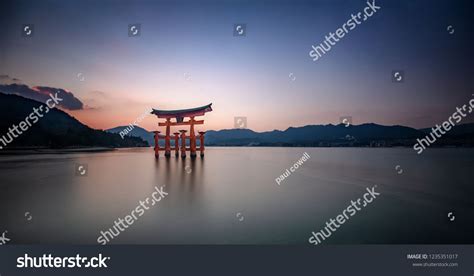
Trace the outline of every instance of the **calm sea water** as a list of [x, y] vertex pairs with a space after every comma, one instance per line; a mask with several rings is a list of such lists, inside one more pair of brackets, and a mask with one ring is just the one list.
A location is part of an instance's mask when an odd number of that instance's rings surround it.
[[[208, 148], [204, 159], [154, 158], [152, 149], [127, 149], [98, 153], [52, 154], [11, 156], [0, 156], [0, 232], [7, 230], [12, 243], [95, 244], [101, 230], [107, 230], [118, 217], [123, 218], [139, 205], [138, 201], [150, 196], [156, 186], [166, 185], [167, 197], [149, 210], [110, 244], [307, 244], [312, 231], [319, 231], [330, 218], [335, 218], [353, 201], [362, 196], [366, 188], [375, 186], [381, 196], [342, 225], [324, 244], [395, 243], [474, 243], [474, 149], [431, 149], [418, 156], [412, 149], [330, 148]], [[274, 180], [306, 153], [312, 157], [279, 185]], [[87, 176], [76, 176], [75, 164], [88, 164]], [[455, 220], [451, 222], [446, 215], [453, 213]]]

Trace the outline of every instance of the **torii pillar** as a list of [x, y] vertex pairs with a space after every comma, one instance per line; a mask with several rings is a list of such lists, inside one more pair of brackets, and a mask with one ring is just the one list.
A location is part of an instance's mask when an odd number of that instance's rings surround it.
[[193, 158], [197, 157], [196, 156], [196, 137], [194, 127], [194, 125], [196, 121], [194, 120], [194, 116], [191, 116], [190, 119], [189, 124], [190, 122], [190, 156]]
[[186, 158], [186, 132], [188, 131], [184, 130], [180, 130], [181, 134], [181, 156], [182, 158]]
[[178, 157], [179, 155], [179, 137], [180, 133], [179, 132], [175, 132], [173, 133], [174, 135], [174, 143], [175, 147], [174, 148], [175, 152], [175, 156]]
[[200, 156], [203, 157], [204, 157], [204, 134], [207, 132], [201, 131], [199, 132], [200, 144]]
[[170, 131], [171, 123], [170, 118], [167, 118], [166, 121], [166, 128], [165, 145], [165, 157], [170, 157], [171, 155], [170, 135]]
[[154, 131], [154, 137], [155, 145], [154, 149], [155, 153], [155, 157], [158, 158], [159, 156], [160, 147], [159, 146], [159, 135], [160, 131]]

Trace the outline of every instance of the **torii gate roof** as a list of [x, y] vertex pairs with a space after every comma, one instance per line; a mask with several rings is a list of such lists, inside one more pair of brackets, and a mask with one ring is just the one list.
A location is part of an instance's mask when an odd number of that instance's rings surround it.
[[163, 110], [155, 109], [150, 113], [155, 115], [159, 118], [181, 118], [195, 116], [202, 116], [207, 112], [213, 111], [212, 110], [212, 103], [209, 104], [204, 106], [194, 108], [177, 110]]

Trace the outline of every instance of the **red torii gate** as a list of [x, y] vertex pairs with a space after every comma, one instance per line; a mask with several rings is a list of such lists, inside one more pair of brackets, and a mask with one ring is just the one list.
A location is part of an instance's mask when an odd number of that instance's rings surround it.
[[[175, 155], [179, 157], [179, 138], [181, 138], [181, 157], [186, 158], [186, 151], [190, 151], [190, 157], [196, 157], [196, 139], [197, 137], [194, 129], [194, 125], [204, 124], [204, 120], [195, 120], [195, 116], [203, 116], [207, 112], [212, 111], [212, 103], [205, 106], [195, 108], [179, 110], [161, 110], [155, 109], [150, 113], [155, 115], [159, 118], [165, 118], [166, 122], [159, 122], [159, 126], [166, 126], [166, 131], [165, 135], [160, 135], [160, 131], [154, 131], [155, 135], [154, 134], [155, 145], [154, 149], [156, 158], [159, 158], [159, 151], [165, 151], [165, 157], [171, 157], [171, 126], [175, 126], [190, 125], [190, 132], [189, 136], [186, 136], [186, 130], [178, 130], [182, 133], [174, 132], [174, 147]], [[205, 132], [199, 132], [200, 146], [200, 154], [202, 158], [204, 155], [204, 136]], [[159, 138], [165, 138], [165, 147], [163, 150], [159, 145]], [[186, 139], [189, 139], [189, 148], [186, 148]], [[184, 117], [189, 117], [189, 121], [184, 121]], [[175, 122], [170, 121], [175, 118]]]

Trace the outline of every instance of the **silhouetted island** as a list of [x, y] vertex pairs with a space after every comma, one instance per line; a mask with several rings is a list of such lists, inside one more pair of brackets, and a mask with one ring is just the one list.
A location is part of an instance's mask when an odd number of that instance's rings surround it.
[[18, 129], [19, 124], [32, 114], [34, 109], [46, 104], [19, 96], [13, 95], [8, 95], [0, 93], [0, 115], [2, 119], [0, 123], [0, 137], [3, 141], [8, 142], [7, 147], [0, 140], [0, 145], [5, 150], [32, 148], [51, 148], [55, 149], [74, 148], [89, 148], [93, 147], [100, 151], [97, 147], [104, 148], [137, 147], [146, 147], [150, 145], [140, 138], [134, 137], [127, 137], [121, 138], [120, 135], [93, 129], [85, 125], [66, 113], [58, 109], [54, 108], [40, 118], [27, 129], [19, 135], [16, 131], [11, 131], [16, 125]]

